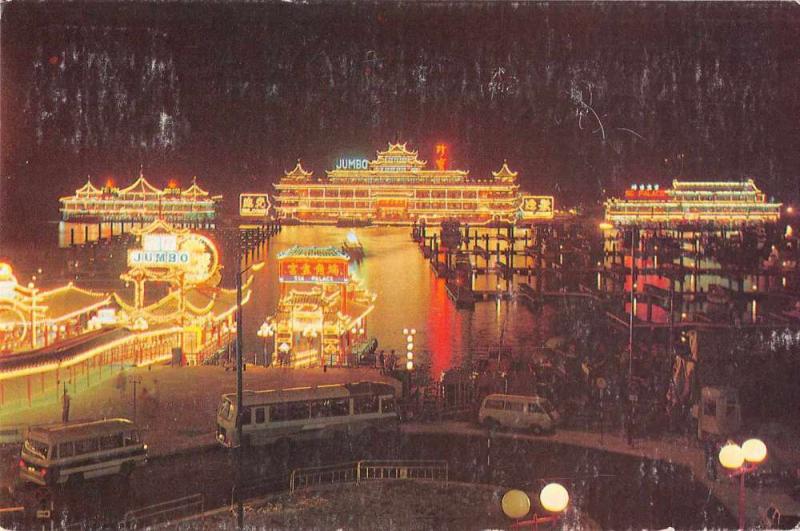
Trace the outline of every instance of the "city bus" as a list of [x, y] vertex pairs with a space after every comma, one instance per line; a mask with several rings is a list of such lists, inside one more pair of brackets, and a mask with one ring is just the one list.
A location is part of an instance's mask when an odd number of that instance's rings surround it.
[[30, 426], [23, 443], [19, 464], [21, 480], [47, 486], [113, 474], [129, 475], [136, 466], [145, 464], [147, 457], [147, 445], [143, 443], [137, 428], [129, 419], [116, 418], [110, 419]]
[[236, 394], [224, 394], [217, 415], [217, 439], [220, 444], [229, 448], [238, 447], [240, 442], [237, 438], [237, 418], [241, 425], [243, 446], [256, 446], [272, 444], [284, 445], [294, 441], [330, 437], [338, 435], [367, 439], [379, 434], [397, 430], [399, 425], [399, 415], [395, 400], [395, 389], [391, 384], [372, 382], [352, 383], [243, 392], [243, 407], [240, 416], [236, 411]]

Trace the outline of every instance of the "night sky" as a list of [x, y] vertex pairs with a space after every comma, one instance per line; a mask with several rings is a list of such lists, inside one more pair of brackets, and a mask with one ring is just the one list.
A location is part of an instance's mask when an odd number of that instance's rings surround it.
[[767, 193], [787, 202], [797, 200], [800, 165], [798, 134], [800, 71], [800, 10], [795, 3], [767, 4], [548, 4], [416, 3], [264, 5], [130, 3], [122, 5], [25, 4], [14, 2], [2, 6], [2, 168], [0, 238], [13, 236], [24, 221], [58, 218], [58, 197], [73, 192], [90, 173], [98, 183], [113, 175], [123, 185], [143, 167], [154, 183], [162, 186], [173, 176], [186, 183], [193, 174], [213, 193], [224, 193], [228, 210], [233, 210], [238, 192], [264, 190], [299, 158], [320, 177], [341, 154], [370, 158], [389, 141], [407, 141], [431, 162], [435, 142], [449, 143], [454, 166], [484, 179], [507, 159], [529, 193], [555, 193], [559, 204], [596, 203], [604, 190], [615, 195], [634, 182], [669, 183], [672, 178], [754, 178]]

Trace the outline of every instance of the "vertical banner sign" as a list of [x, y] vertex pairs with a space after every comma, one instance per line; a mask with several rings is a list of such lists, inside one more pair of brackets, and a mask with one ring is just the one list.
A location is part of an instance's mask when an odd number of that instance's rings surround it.
[[442, 143], [436, 145], [436, 157], [435, 161], [437, 169], [443, 171], [447, 169], [448, 163], [448, 149], [446, 144], [440, 144]]

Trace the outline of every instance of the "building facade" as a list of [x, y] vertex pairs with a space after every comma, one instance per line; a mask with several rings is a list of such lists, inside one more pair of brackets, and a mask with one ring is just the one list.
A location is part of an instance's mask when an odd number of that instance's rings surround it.
[[605, 217], [608, 222], [620, 224], [667, 224], [706, 223], [725, 225], [734, 225], [776, 222], [780, 216], [781, 203], [768, 202], [765, 194], [757, 187], [752, 179], [743, 181], [695, 182], [673, 180], [672, 189], [662, 189], [657, 185], [634, 185], [625, 192], [624, 198], [613, 198], [605, 202]]
[[448, 169], [437, 161], [437, 169], [427, 169], [427, 162], [418, 159], [418, 151], [410, 151], [405, 144], [389, 144], [387, 151], [379, 151], [375, 160], [349, 167], [327, 171], [325, 179], [313, 179], [313, 173], [303, 169], [300, 162], [276, 184], [276, 210], [280, 219], [306, 223], [337, 223], [350, 221], [355, 223], [409, 224], [423, 221], [433, 223], [446, 219], [457, 219], [465, 223], [482, 224], [494, 221], [516, 222], [521, 219], [551, 219], [553, 215], [553, 198], [549, 196], [536, 197], [520, 195], [516, 172], [511, 172], [506, 163], [487, 180], [470, 180], [467, 171]]

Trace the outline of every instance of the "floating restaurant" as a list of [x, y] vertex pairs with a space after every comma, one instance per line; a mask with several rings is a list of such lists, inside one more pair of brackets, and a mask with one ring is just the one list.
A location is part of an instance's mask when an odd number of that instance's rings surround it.
[[743, 181], [699, 182], [673, 180], [672, 189], [662, 189], [657, 185], [634, 185], [625, 192], [624, 199], [615, 198], [608, 200], [605, 204], [606, 211], [605, 215], [606, 221], [619, 224], [659, 224], [664, 225], [694, 223], [704, 223], [720, 225], [731, 225], [752, 224], [776, 222], [780, 216], [781, 203], [768, 202], [764, 193], [757, 187], [752, 179]]
[[387, 150], [378, 152], [376, 160], [370, 161], [364, 160], [340, 162], [334, 170], [327, 171], [325, 179], [313, 179], [313, 172], [305, 171], [300, 162], [276, 184], [276, 207], [279, 219], [305, 223], [406, 224], [421, 222], [439, 222], [446, 219], [455, 219], [466, 223], [481, 224], [499, 221], [513, 223], [521, 220], [552, 219], [554, 212], [553, 196], [527, 196], [519, 194], [518, 173], [510, 170], [506, 162], [489, 180], [475, 180], [468, 178], [468, 171], [448, 169], [447, 148], [441, 144], [437, 146], [436, 169], [426, 169], [428, 162], [419, 160], [417, 151], [410, 151], [405, 144], [390, 144]]
[[161, 190], [150, 184], [141, 173], [134, 183], [123, 189], [115, 187], [112, 181], [107, 182], [105, 186], [98, 188], [88, 179], [85, 185], [75, 191], [74, 195], [60, 198], [63, 221], [86, 222], [146, 222], [161, 219], [180, 224], [212, 223], [216, 215], [216, 211], [222, 199], [221, 195], [213, 196], [198, 186], [195, 178], [189, 188], [181, 189], [175, 181], [171, 181], [167, 187]]
[[265, 324], [264, 338], [274, 336], [273, 365], [278, 366], [299, 367], [338, 366], [352, 365], [357, 361], [349, 358], [354, 348], [367, 341], [366, 319], [373, 309], [376, 295], [366, 290], [349, 273], [349, 256], [340, 249], [332, 247], [301, 247], [295, 246], [278, 255], [280, 294], [277, 311]]

